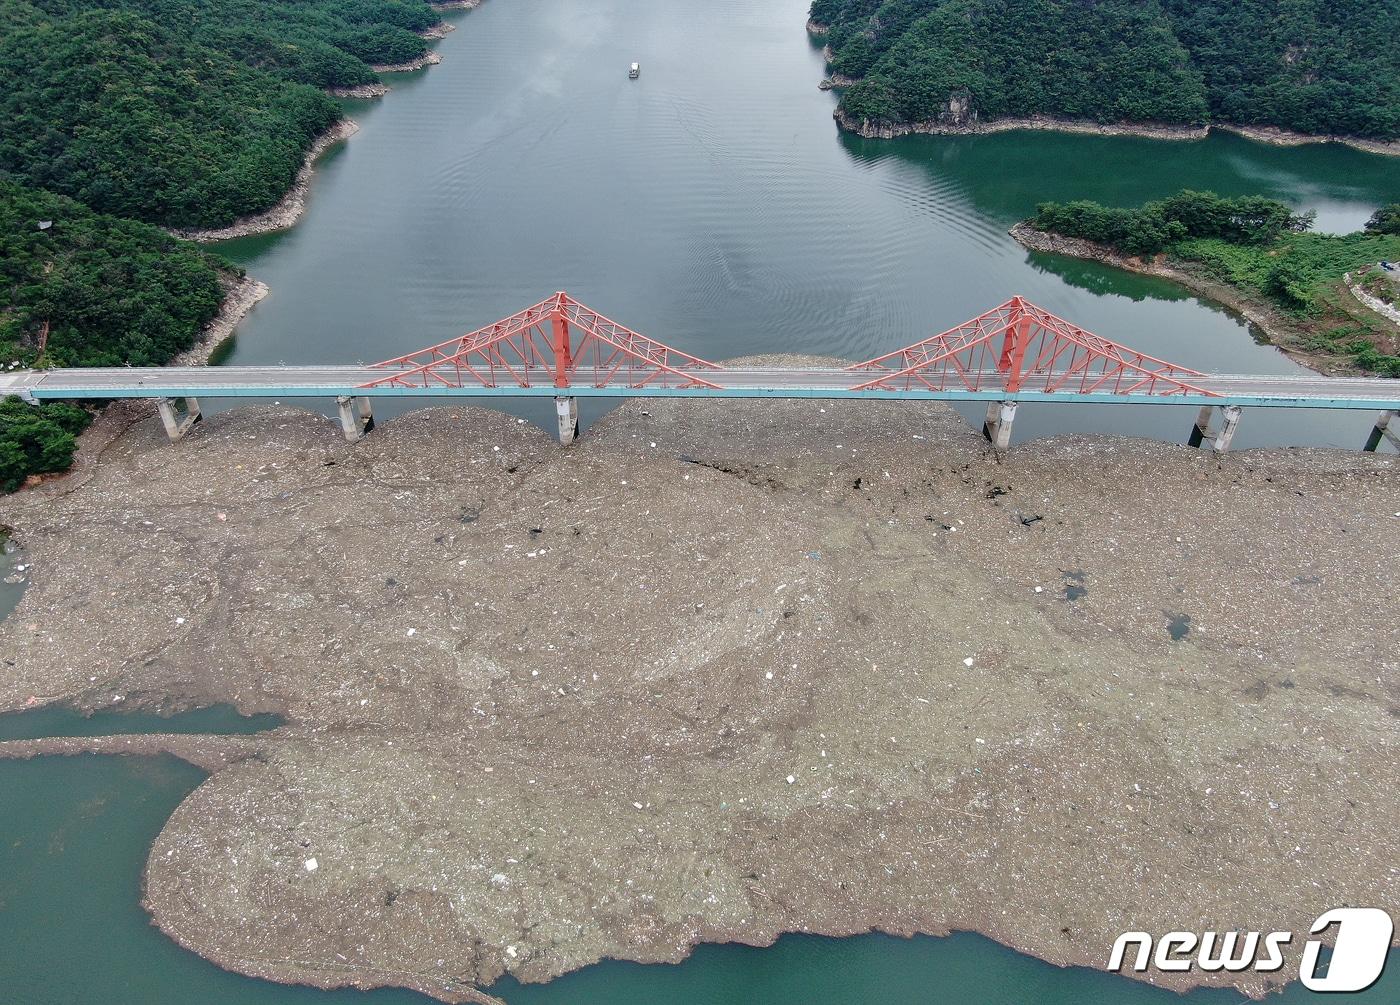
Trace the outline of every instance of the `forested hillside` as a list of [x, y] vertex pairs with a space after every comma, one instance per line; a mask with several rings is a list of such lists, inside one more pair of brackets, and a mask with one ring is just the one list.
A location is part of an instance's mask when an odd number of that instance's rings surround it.
[[76, 198], [100, 211], [167, 225], [217, 227], [276, 203], [290, 186], [313, 139], [341, 116], [336, 103], [314, 88], [289, 83], [248, 68], [215, 51], [200, 47], [130, 13], [74, 15], [9, 33], [0, 44], [0, 71], [6, 82], [0, 93], [0, 171], [27, 183]]
[[406, 62], [424, 53], [426, 43], [414, 33], [438, 20], [432, 9], [418, 0], [322, 0], [305, 4], [248, 0], [102, 0], [94, 5], [71, 0], [0, 0], [0, 174], [74, 197], [101, 211], [176, 227], [220, 227], [274, 205], [290, 187], [313, 140], [342, 116], [337, 104], [318, 89], [375, 81], [370, 62]]
[[[98, 214], [71, 199], [0, 180], [0, 369], [36, 365], [160, 365], [192, 345], [197, 334], [220, 311], [228, 265], [150, 225]], [[0, 492], [15, 490], [29, 474], [62, 471], [69, 466], [77, 434], [89, 421], [86, 411], [58, 402], [37, 409], [13, 400], [0, 402]], [[40, 342], [46, 338], [46, 347], [40, 359]]]
[[813, 0], [811, 21], [827, 31], [833, 75], [857, 81], [842, 94], [840, 112], [848, 125], [941, 122], [956, 128], [972, 122], [1037, 115], [1078, 120], [1197, 126], [1211, 121], [1385, 140], [1400, 136], [1400, 0], [882, 0]]
[[370, 65], [406, 63], [425, 54], [428, 44], [416, 34], [441, 20], [424, 2], [408, 0], [226, 0], [28, 0], [35, 7], [54, 17], [99, 11], [129, 11], [158, 24], [186, 40], [219, 51], [251, 67], [266, 70], [287, 79], [323, 88], [356, 86], [378, 80]]
[[[372, 63], [400, 64], [422, 57], [428, 45], [417, 33], [440, 20], [422, 0], [0, 0], [0, 368], [36, 365], [159, 365], [193, 344], [204, 326], [218, 315], [232, 271], [228, 264], [151, 225], [212, 229], [270, 208], [286, 195], [316, 137], [341, 118], [340, 106], [321, 89], [377, 82]], [[65, 469], [87, 412], [54, 404], [39, 409], [0, 402], [0, 492], [15, 489], [27, 475]]]
[[48, 329], [44, 363], [57, 366], [162, 365], [174, 355], [191, 347], [201, 328], [218, 314], [223, 297], [221, 274], [228, 264], [150, 225], [100, 214], [70, 199], [0, 180], [0, 367], [36, 365], [41, 330]]

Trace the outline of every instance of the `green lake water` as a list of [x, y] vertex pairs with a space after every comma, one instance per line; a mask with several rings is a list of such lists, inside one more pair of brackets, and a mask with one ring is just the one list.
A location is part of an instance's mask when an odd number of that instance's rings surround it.
[[[380, 102], [347, 102], [363, 131], [321, 163], [307, 216], [293, 231], [220, 246], [273, 290], [241, 327], [231, 360], [247, 363], [372, 361], [449, 338], [564, 289], [620, 322], [711, 359], [778, 350], [865, 358], [949, 327], [1018, 293], [1098, 333], [1198, 369], [1283, 374], [1298, 368], [1276, 351], [1256, 344], [1240, 322], [1168, 284], [1081, 262], [1027, 254], [1004, 233], [1043, 199], [1091, 198], [1128, 205], [1190, 186], [1228, 193], [1266, 193], [1318, 211], [1321, 229], [1355, 230], [1379, 203], [1400, 198], [1400, 162], [1329, 145], [1278, 150], [1226, 135], [1193, 144], [1035, 133], [872, 142], [838, 134], [830, 117], [835, 97], [815, 88], [824, 71], [819, 50], [805, 35], [806, 0], [591, 0], [488, 0], [439, 45], [443, 64], [393, 81], [395, 90]], [[138, 903], [145, 852], [167, 816], [203, 775], [172, 759], [77, 757], [0, 763], [0, 1002], [275, 1005], [426, 1002], [408, 992], [328, 993], [237, 978], [180, 949], [153, 928]], [[707, 945], [678, 967], [602, 963], [543, 987], [498, 986], [511, 1005], [808, 1005], [1043, 1003], [1047, 1005], [1222, 1005], [1244, 1001], [1229, 991], [1179, 996], [1096, 971], [1056, 969], [971, 934], [935, 939], [785, 937], [769, 949]], [[124, 730], [248, 731], [277, 725], [216, 708], [166, 720], [45, 710], [0, 719], [0, 739]], [[1017, 438], [1081, 429], [1183, 440], [1191, 414], [1176, 408], [1024, 407]], [[1236, 444], [1360, 445], [1371, 417], [1247, 411]], [[1373, 1005], [1400, 1002], [1400, 961], [1394, 960], [1379, 986], [1344, 1000]], [[23, 585], [0, 585], [0, 618], [16, 603]], [[1301, 1003], [1316, 998], [1296, 985], [1272, 1002]], [[507, 407], [545, 423], [544, 408], [521, 401]], [[631, 61], [642, 62], [640, 80], [625, 77]], [[0, 581], [17, 559], [0, 559]]]

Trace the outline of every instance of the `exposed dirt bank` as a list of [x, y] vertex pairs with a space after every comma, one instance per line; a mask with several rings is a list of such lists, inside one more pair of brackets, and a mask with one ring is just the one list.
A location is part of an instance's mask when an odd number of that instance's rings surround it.
[[385, 83], [359, 85], [354, 87], [330, 88], [326, 92], [334, 97], [364, 99], [381, 97], [388, 93], [390, 89]]
[[[965, 122], [938, 120], [908, 123], [873, 122], [848, 116], [838, 107], [833, 114], [840, 128], [866, 138], [890, 139], [913, 134], [948, 135], [988, 134], [1019, 130], [1037, 130], [1109, 136], [1132, 136], [1175, 141], [1204, 139], [1212, 129], [1235, 133], [1253, 140], [1283, 146], [1294, 146], [1318, 143], [1338, 143], [1366, 152], [1389, 156], [1400, 156], [1400, 142], [1385, 142], [1344, 136], [1328, 135], [1317, 136], [1268, 127], [1251, 127], [1217, 123], [1209, 126], [1195, 127], [1145, 123], [1105, 123], [1040, 116]], [[846, 78], [827, 77], [818, 86], [823, 90], [849, 86], [856, 81]]]
[[1175, 282], [1239, 315], [1256, 327], [1258, 336], [1276, 346], [1300, 364], [1320, 373], [1341, 376], [1354, 376], [1365, 372], [1347, 364], [1346, 358], [1334, 354], [1311, 351], [1306, 348], [1308, 336], [1296, 321], [1266, 302], [1187, 267], [1182, 263], [1168, 263], [1163, 255], [1149, 259], [1123, 255], [1103, 245], [1083, 239], [1066, 237], [1037, 230], [1025, 222], [1011, 228], [1010, 235], [1027, 249], [1100, 262], [1118, 268]]
[[1215, 124], [1214, 128], [1244, 136], [1256, 141], [1282, 146], [1296, 146], [1320, 143], [1338, 143], [1363, 151], [1388, 156], [1400, 156], [1400, 141], [1382, 141], [1335, 135], [1315, 135], [1299, 133], [1274, 127], [1244, 126], [1229, 124]]
[[[889, 123], [854, 119], [837, 107], [834, 117], [842, 129], [867, 138], [890, 139], [913, 134], [950, 135], [988, 134], [1020, 130], [1037, 130], [1113, 136], [1137, 136], [1156, 139], [1177, 140], [1203, 139], [1209, 131], [1206, 127], [1195, 128], [1164, 125], [1123, 123], [1107, 124], [1040, 116], [991, 120], [957, 121], [932, 120], [912, 123]], [[849, 86], [850, 80], [841, 86]]]
[[[114, 441], [93, 477], [67, 496], [0, 499], [0, 518], [26, 547], [32, 585], [0, 631], [0, 710], [55, 694], [83, 708], [187, 700], [288, 714], [289, 725], [256, 737], [143, 740], [217, 770], [174, 813], [150, 853], [144, 897], [157, 923], [176, 940], [230, 970], [319, 986], [399, 984], [465, 1002], [504, 972], [537, 982], [601, 959], [680, 960], [700, 940], [767, 944], [782, 932], [980, 932], [1056, 963], [1101, 966], [1121, 930], [1304, 928], [1327, 907], [1362, 903], [1399, 911], [1400, 622], [1378, 614], [1374, 599], [1399, 593], [1400, 459], [1311, 449], [1212, 455], [1154, 442], [1069, 437], [1019, 446], [999, 459], [962, 420], [938, 404], [777, 402], [628, 403], [567, 449], [505, 415], [469, 408], [410, 413], [350, 446], [328, 420], [281, 408], [218, 414], [173, 447], [150, 421]], [[66, 742], [68, 749], [121, 749], [122, 737]], [[1235, 974], [1256, 995], [1266, 977]]]
[[391, 73], [412, 72], [441, 62], [441, 56], [435, 51], [429, 51], [419, 58], [399, 64], [378, 64], [371, 67], [376, 73]]
[[319, 137], [309, 150], [292, 187], [278, 204], [266, 211], [242, 219], [225, 228], [170, 230], [176, 236], [197, 242], [213, 242], [286, 229], [295, 224], [305, 210], [306, 201], [317, 160], [334, 145], [347, 139], [359, 130], [358, 124], [346, 118], [337, 123]]
[[446, 35], [456, 30], [456, 26], [444, 21], [423, 30], [417, 33], [421, 37], [428, 40], [439, 40], [446, 37]]

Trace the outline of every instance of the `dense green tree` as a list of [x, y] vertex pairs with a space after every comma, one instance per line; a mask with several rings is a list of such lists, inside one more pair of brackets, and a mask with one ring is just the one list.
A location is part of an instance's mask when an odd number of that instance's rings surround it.
[[1130, 254], [1154, 254], [1187, 238], [1213, 238], [1236, 244], [1267, 245], [1288, 232], [1301, 233], [1310, 228], [1314, 214], [1296, 214], [1283, 202], [1255, 196], [1224, 198], [1210, 192], [1185, 190], [1167, 199], [1151, 202], [1137, 209], [1110, 208], [1091, 201], [1040, 204], [1032, 223], [1037, 229], [1105, 244]]
[[[191, 244], [178, 240], [154, 226], [99, 214], [62, 196], [0, 181], [0, 369], [19, 365], [160, 365], [192, 345], [201, 328], [218, 314], [223, 297], [223, 277], [231, 267]], [[38, 360], [39, 335], [48, 324], [46, 358]], [[39, 221], [51, 224], [41, 231]]]
[[[160, 365], [193, 344], [200, 330], [220, 312], [225, 277], [232, 274], [231, 266], [151, 225], [95, 213], [72, 199], [0, 180], [0, 371], [21, 366]], [[58, 401], [36, 408], [13, 399], [0, 404], [0, 491], [13, 491], [31, 474], [65, 470], [70, 462], [76, 435], [88, 423], [87, 411]], [[38, 348], [45, 330], [48, 338], [42, 359]]]
[[165, 29], [130, 13], [102, 12], [56, 19], [7, 33], [0, 43], [0, 169], [29, 184], [72, 196], [103, 212], [177, 226], [220, 226], [276, 203], [289, 188], [314, 137], [340, 118], [338, 106], [321, 92], [252, 70], [217, 52], [187, 42]]
[[26, 0], [49, 15], [59, 17], [99, 10], [129, 11], [166, 28], [185, 39], [290, 80], [324, 88], [353, 86], [378, 80], [370, 64], [398, 64], [418, 58], [427, 51], [427, 43], [416, 34], [441, 19], [423, 0]]
[[814, 0], [812, 20], [828, 27], [832, 72], [859, 80], [842, 94], [841, 111], [849, 119], [884, 123], [981, 120], [1038, 115], [1084, 120], [1197, 125], [1211, 120], [1246, 125], [1272, 125], [1308, 133], [1394, 139], [1400, 132], [1400, 0], [933, 0]]
[[90, 413], [74, 406], [58, 402], [37, 407], [26, 403], [15, 396], [0, 400], [0, 492], [12, 492], [21, 486], [29, 475], [64, 471], [70, 466], [76, 445], [76, 435], [90, 423]]
[[[371, 64], [408, 62], [427, 51], [419, 32], [439, 19], [422, 0], [0, 0], [0, 371], [21, 366], [160, 365], [190, 345], [219, 310], [233, 267], [152, 225], [218, 227], [277, 203], [291, 185], [312, 141], [340, 117], [339, 106], [319, 89], [376, 81]], [[36, 408], [14, 399], [0, 403], [0, 492], [16, 489], [28, 475], [66, 469], [88, 412], [59, 402]]]
[[1272, 125], [1311, 134], [1336, 134], [1394, 140], [1400, 131], [1400, 0], [1161, 0], [1177, 34], [1204, 75], [1213, 117], [1218, 121], [1247, 125]]
[[1400, 234], [1400, 203], [1391, 203], [1377, 210], [1366, 224], [1366, 230], [1373, 233], [1386, 234]]

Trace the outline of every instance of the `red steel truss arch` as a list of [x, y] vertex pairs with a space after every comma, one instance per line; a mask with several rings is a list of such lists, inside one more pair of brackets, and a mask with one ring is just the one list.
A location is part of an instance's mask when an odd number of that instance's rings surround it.
[[1092, 334], [1016, 296], [1005, 303], [957, 327], [900, 350], [848, 367], [848, 371], [872, 375], [852, 386], [852, 390], [942, 390], [962, 388], [972, 391], [1003, 390], [1012, 395], [1024, 389], [1045, 392], [1135, 394], [1140, 395], [1211, 394], [1192, 385], [1187, 378], [1207, 376], [1199, 371], [1172, 364]]
[[[846, 368], [852, 383], [838, 386], [843, 392], [956, 391], [1016, 393], [1219, 396], [1190, 382], [1206, 374], [1153, 357], [1095, 335], [1016, 296], [980, 316], [916, 344]], [[552, 387], [564, 394], [571, 387], [657, 388], [725, 390], [726, 373], [731, 379], [729, 391], [753, 390], [754, 373], [726, 368], [672, 348], [615, 323], [561, 292], [497, 323], [443, 343], [373, 365], [384, 374], [360, 387], [462, 388], [467, 387]], [[783, 389], [801, 387], [802, 371], [787, 370]], [[832, 388], [829, 369], [821, 386]]]
[[386, 385], [457, 388], [474, 385], [497, 387], [503, 384], [527, 387], [551, 384], [560, 390], [570, 388], [582, 370], [591, 386], [721, 388], [703, 375], [722, 371], [722, 367], [674, 349], [617, 324], [561, 292], [502, 321], [441, 344], [374, 365], [387, 374], [362, 386], [367, 388]]

